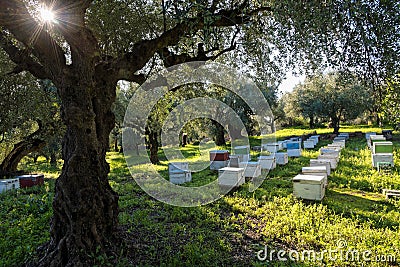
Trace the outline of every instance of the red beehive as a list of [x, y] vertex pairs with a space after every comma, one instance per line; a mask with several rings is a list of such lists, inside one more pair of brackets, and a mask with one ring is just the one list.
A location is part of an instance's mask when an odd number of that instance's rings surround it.
[[210, 152], [210, 161], [225, 161], [229, 160], [229, 151], [227, 150], [213, 150], [211, 151]]
[[42, 174], [36, 174], [32, 175], [22, 175], [15, 178], [18, 178], [20, 182], [20, 188], [33, 187], [31, 186], [39, 185], [43, 185], [44, 183], [44, 175]]

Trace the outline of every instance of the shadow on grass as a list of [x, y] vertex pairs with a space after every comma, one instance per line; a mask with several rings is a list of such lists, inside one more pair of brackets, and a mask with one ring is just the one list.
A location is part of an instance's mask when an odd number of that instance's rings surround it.
[[398, 218], [391, 219], [391, 216], [399, 217], [398, 208], [383, 199], [382, 195], [369, 193], [361, 191], [356, 191], [333, 189], [331, 190], [327, 190], [326, 196], [323, 201], [323, 204], [327, 206], [327, 208], [331, 210], [337, 214], [341, 214], [346, 217], [356, 219], [365, 222], [373, 223], [371, 224], [377, 228], [388, 228], [394, 230], [399, 226]]

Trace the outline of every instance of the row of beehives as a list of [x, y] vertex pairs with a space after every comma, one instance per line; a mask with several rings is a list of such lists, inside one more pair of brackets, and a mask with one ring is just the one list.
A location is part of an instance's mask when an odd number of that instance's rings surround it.
[[14, 178], [8, 179], [0, 179], [0, 193], [5, 192], [9, 190], [22, 188], [31, 187], [37, 185], [43, 185], [44, 183], [44, 175], [42, 174], [35, 174], [30, 175], [24, 175], [18, 176]]
[[[221, 186], [239, 186], [244, 183], [246, 177], [252, 179], [260, 176], [262, 170], [272, 170], [278, 165], [284, 165], [288, 163], [288, 157], [300, 157], [302, 153], [301, 144], [301, 138], [297, 137], [288, 140], [264, 144], [258, 148], [261, 154], [257, 159], [257, 161], [250, 161], [250, 145], [233, 147], [233, 155], [230, 155], [229, 150], [216, 150], [210, 151], [210, 169], [219, 171], [218, 182]], [[169, 164], [169, 172], [170, 182], [176, 184], [180, 184], [191, 181], [191, 173], [188, 162], [174, 162]], [[308, 141], [313, 141], [313, 148], [318, 142], [319, 136], [311, 136]], [[252, 148], [257, 150], [257, 146]], [[269, 155], [264, 155], [264, 151]], [[283, 152], [284, 148], [288, 151]]]
[[309, 167], [302, 167], [302, 173], [293, 178], [293, 193], [295, 197], [310, 200], [322, 200], [325, 195], [325, 190], [328, 184], [328, 178], [331, 174], [331, 170], [335, 170], [340, 159], [340, 155], [341, 149], [345, 147], [346, 140], [349, 138], [349, 134], [345, 133], [341, 133], [334, 139], [332, 144], [328, 144], [327, 146], [320, 149], [320, 154], [317, 159], [311, 159]]
[[385, 136], [383, 135], [378, 135], [373, 132], [369, 132], [371, 133], [366, 133], [365, 138], [366, 136], [368, 146], [371, 150], [372, 158], [372, 166], [378, 168], [378, 171], [381, 167], [386, 166], [394, 166], [393, 151], [393, 143], [389, 141], [387, 141]]

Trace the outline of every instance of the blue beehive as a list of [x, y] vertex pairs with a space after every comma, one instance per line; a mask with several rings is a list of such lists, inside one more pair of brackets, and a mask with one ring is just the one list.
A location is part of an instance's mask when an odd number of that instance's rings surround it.
[[288, 142], [287, 145], [287, 150], [298, 149], [300, 149], [300, 142]]

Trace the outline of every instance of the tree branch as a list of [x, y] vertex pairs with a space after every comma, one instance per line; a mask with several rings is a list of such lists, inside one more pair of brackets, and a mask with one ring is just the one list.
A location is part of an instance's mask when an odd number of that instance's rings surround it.
[[61, 68], [65, 65], [66, 61], [63, 50], [61, 48], [49, 34], [44, 30], [44, 26], [37, 23], [31, 15], [22, 1], [14, 0], [0, 0], [0, 20], [0, 25], [7, 29], [17, 40], [24, 44], [27, 50], [34, 54], [44, 66], [52, 67], [46, 70], [48, 73], [52, 73], [56, 72], [61, 73]]
[[[129, 52], [117, 59], [113, 63], [114, 67], [120, 70], [118, 77], [122, 77], [122, 75], [130, 72], [134, 73], [143, 68], [150, 58], [159, 51], [164, 51], [169, 46], [178, 44], [182, 37], [190, 33], [194, 33], [205, 27], [204, 17], [200, 16], [201, 17], [191, 18], [183, 22], [168, 30], [158, 37], [154, 39], [141, 41], [135, 44], [131, 52]], [[260, 12], [272, 11], [272, 7], [261, 7], [245, 13], [243, 12], [243, 8], [237, 8], [230, 10], [223, 9], [213, 15], [214, 21], [207, 26], [226, 27], [238, 25], [246, 23], [250, 20], [252, 16]]]
[[38, 63], [31, 57], [12, 44], [5, 36], [3, 31], [0, 31], [0, 45], [3, 49], [9, 56], [12, 61], [18, 65], [9, 74], [15, 74], [19, 73], [23, 71], [28, 71], [36, 77], [40, 79], [46, 79], [50, 78], [46, 72], [43, 66]]

